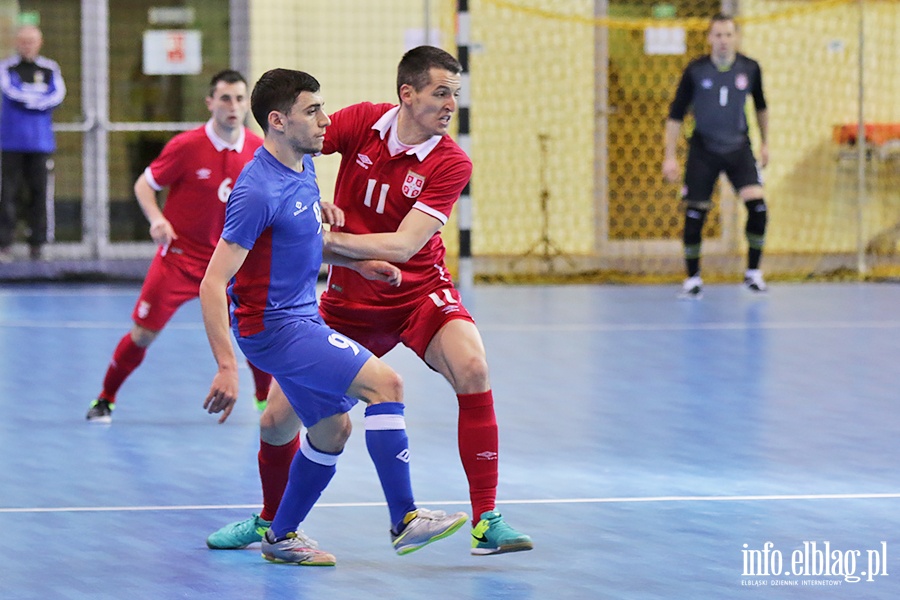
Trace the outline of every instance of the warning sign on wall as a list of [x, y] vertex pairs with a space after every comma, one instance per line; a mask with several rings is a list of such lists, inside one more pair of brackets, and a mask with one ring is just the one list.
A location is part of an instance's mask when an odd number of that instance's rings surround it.
[[150, 30], [143, 33], [143, 73], [149, 75], [178, 74], [199, 74], [202, 69], [201, 34], [200, 30]]

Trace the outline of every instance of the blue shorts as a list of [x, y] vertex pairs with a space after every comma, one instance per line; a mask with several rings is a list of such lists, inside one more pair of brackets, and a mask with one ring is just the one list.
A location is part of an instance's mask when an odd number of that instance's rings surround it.
[[273, 376], [283, 390], [292, 407], [308, 428], [325, 418], [348, 411], [359, 401], [346, 395], [346, 391], [366, 361], [373, 356], [369, 350], [325, 325], [321, 318], [317, 315], [309, 318], [291, 318], [267, 327], [263, 332], [237, 339], [242, 352], [254, 365]]

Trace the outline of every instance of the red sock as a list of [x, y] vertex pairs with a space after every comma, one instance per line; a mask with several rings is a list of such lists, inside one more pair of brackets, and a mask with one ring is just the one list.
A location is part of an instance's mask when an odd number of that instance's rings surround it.
[[247, 363], [251, 370], [254, 379], [256, 400], [261, 401], [266, 400], [268, 395], [270, 386], [272, 381], [272, 375], [260, 370], [248, 360]]
[[120, 387], [128, 376], [140, 365], [146, 353], [146, 349], [136, 345], [128, 333], [121, 339], [114, 352], [103, 382], [103, 389], [99, 397], [115, 403], [115, 397]]
[[498, 480], [498, 429], [493, 404], [492, 392], [490, 390], [481, 393], [457, 395], [459, 404], [458, 441], [461, 460], [469, 482], [471, 500], [473, 512], [473, 524], [477, 524], [483, 512], [494, 510]]
[[267, 521], [272, 521], [278, 508], [286, 486], [292, 461], [300, 445], [299, 433], [290, 443], [280, 446], [274, 446], [260, 440], [260, 450], [258, 454], [258, 461], [263, 493], [263, 508], [259, 517]]

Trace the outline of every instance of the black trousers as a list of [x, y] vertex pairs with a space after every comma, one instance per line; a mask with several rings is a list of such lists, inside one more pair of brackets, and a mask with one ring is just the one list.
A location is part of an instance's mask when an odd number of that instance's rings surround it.
[[6, 248], [12, 244], [16, 228], [18, 211], [23, 183], [28, 190], [27, 201], [21, 201], [30, 230], [28, 244], [33, 247], [42, 246], [47, 240], [47, 205], [48, 165], [49, 153], [3, 151], [0, 157], [0, 211], [0, 248]]

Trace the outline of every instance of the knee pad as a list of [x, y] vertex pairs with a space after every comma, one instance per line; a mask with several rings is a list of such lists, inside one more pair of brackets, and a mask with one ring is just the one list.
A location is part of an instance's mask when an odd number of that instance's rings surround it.
[[688, 207], [685, 212], [685, 216], [683, 236], [683, 240], [686, 251], [695, 247], [699, 253], [702, 235], [702, 230], [706, 217], [708, 211], [703, 209]]
[[746, 226], [745, 230], [748, 242], [751, 248], [761, 248], [764, 242], [765, 233], [767, 221], [767, 208], [764, 199], [763, 198], [750, 200], [745, 203], [748, 211]]

